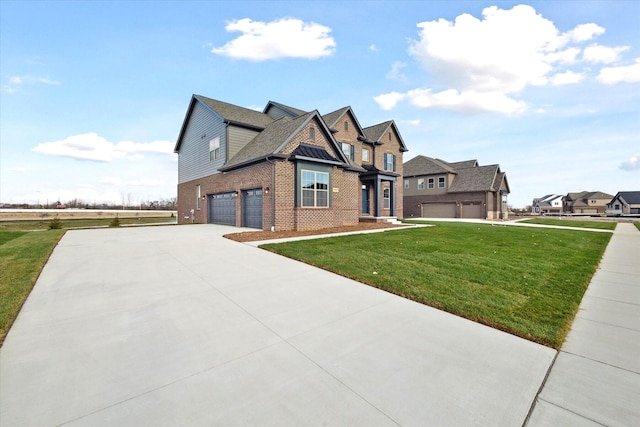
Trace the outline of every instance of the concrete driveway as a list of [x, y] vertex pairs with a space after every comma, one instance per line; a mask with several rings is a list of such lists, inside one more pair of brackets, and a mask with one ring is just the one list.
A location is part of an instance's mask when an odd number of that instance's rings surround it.
[[0, 351], [0, 426], [134, 426], [289, 425], [522, 426], [555, 356], [556, 351], [394, 295], [220, 236], [236, 228], [208, 225], [68, 231], [49, 260]]

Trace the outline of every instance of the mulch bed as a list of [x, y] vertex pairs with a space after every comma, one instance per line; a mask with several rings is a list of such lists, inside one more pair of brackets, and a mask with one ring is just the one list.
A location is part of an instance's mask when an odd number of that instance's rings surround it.
[[245, 242], [295, 237], [316, 235], [368, 230], [386, 228], [403, 227], [403, 225], [390, 224], [386, 223], [361, 223], [354, 226], [346, 226], [316, 230], [294, 231], [266, 231], [244, 232], [227, 234], [223, 237], [240, 242]]

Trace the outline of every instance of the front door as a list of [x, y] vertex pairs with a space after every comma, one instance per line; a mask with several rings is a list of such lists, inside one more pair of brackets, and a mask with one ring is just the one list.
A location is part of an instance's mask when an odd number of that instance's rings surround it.
[[367, 185], [362, 185], [362, 213], [365, 214], [369, 214], [369, 186]]

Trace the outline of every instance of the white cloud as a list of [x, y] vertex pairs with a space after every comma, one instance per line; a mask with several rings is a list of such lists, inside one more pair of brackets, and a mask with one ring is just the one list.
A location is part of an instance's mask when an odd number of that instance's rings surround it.
[[602, 63], [609, 64], [618, 61], [621, 53], [629, 49], [629, 46], [609, 47], [595, 44], [585, 48], [583, 52], [583, 58], [586, 62], [593, 63]]
[[374, 97], [374, 101], [384, 110], [390, 110], [394, 108], [397, 104], [399, 102], [406, 98], [406, 95], [398, 92], [390, 92], [392, 93], [382, 94]]
[[373, 45], [370, 45], [368, 49], [371, 51], [375, 52], [379, 50], [378, 49], [376, 45], [375, 44], [371, 44]]
[[640, 162], [639, 160], [640, 156], [633, 156], [628, 160], [620, 164], [619, 168], [623, 170], [630, 171], [635, 171], [640, 170]]
[[567, 36], [574, 42], [583, 42], [591, 39], [595, 36], [597, 36], [605, 33], [606, 29], [594, 23], [587, 23], [578, 25], [571, 31], [567, 32]]
[[19, 173], [23, 173], [27, 171], [28, 169], [25, 167], [19, 166], [15, 166], [17, 167], [13, 167], [7, 168], [7, 171]]
[[629, 83], [640, 82], [640, 58], [636, 58], [636, 63], [628, 66], [606, 67], [601, 69], [597, 78], [599, 82], [607, 85], [611, 85], [624, 82]]
[[138, 143], [130, 141], [123, 141], [116, 143], [109, 142], [104, 138], [95, 133], [86, 133], [68, 137], [62, 140], [42, 143], [33, 148], [33, 151], [49, 155], [68, 157], [81, 160], [86, 160], [102, 162], [109, 162], [121, 159], [139, 159], [143, 157], [139, 153], [162, 153], [167, 154], [172, 153], [174, 144], [168, 141], [156, 141], [145, 143]]
[[416, 119], [412, 120], [405, 120], [401, 121], [401, 123], [413, 126], [417, 126], [421, 123], [419, 119]]
[[[377, 96], [373, 99], [384, 109], [392, 109], [401, 101], [408, 100], [415, 106], [422, 108], [441, 108], [466, 112], [495, 112], [512, 114], [524, 112], [529, 106], [516, 96], [528, 87], [535, 86], [575, 84], [585, 80], [589, 69], [575, 69], [581, 63], [610, 63], [618, 60], [627, 47], [610, 47], [594, 44], [584, 49], [579, 45], [604, 33], [606, 29], [594, 23], [581, 24], [564, 33], [559, 30], [553, 22], [540, 15], [532, 6], [518, 5], [506, 10], [493, 6], [485, 8], [480, 19], [468, 14], [461, 14], [452, 21], [442, 19], [417, 23], [419, 39], [410, 41], [408, 52], [427, 72], [432, 86], [420, 88], [405, 93], [393, 92]], [[388, 77], [398, 74], [398, 68], [394, 65]]]
[[290, 18], [285, 18], [275, 21], [268, 22], [254, 21], [248, 18], [231, 21], [224, 28], [229, 32], [239, 32], [243, 34], [222, 46], [211, 49], [212, 53], [221, 55], [236, 59], [243, 59], [253, 61], [262, 61], [286, 57], [295, 58], [315, 59], [333, 54], [336, 45], [335, 40], [330, 36], [331, 28], [312, 22], [304, 22], [298, 19]]
[[61, 82], [52, 79], [48, 77], [43, 77], [28, 75], [16, 75], [14, 76], [8, 76], [7, 83], [3, 85], [3, 91], [10, 93], [15, 93], [19, 91], [25, 85], [31, 85], [38, 84], [51, 85], [56, 86], [61, 84]]
[[584, 73], [579, 73], [571, 71], [565, 71], [567, 72], [558, 73], [550, 78], [551, 83], [555, 85], [560, 85], [573, 84], [578, 83], [583, 80], [585, 76]]
[[498, 91], [488, 92], [480, 92], [471, 90], [461, 92], [454, 89], [445, 90], [434, 94], [430, 89], [415, 89], [408, 92], [408, 97], [412, 105], [422, 108], [438, 108], [468, 112], [481, 112], [483, 111], [505, 113], [518, 113], [526, 110], [526, 103], [515, 100]]
[[387, 73], [386, 77], [387, 79], [398, 80], [406, 83], [408, 80], [406, 76], [400, 71], [407, 66], [407, 63], [397, 61], [392, 64], [391, 70]]

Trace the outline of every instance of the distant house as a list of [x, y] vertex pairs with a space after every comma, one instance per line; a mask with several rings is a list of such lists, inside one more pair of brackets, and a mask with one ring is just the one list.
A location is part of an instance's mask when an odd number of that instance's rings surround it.
[[640, 215], [640, 191], [626, 191], [622, 192], [618, 192], [607, 205], [607, 215]]
[[611, 200], [613, 196], [609, 194], [598, 191], [593, 192], [581, 191], [583, 192], [569, 193], [563, 198], [563, 209], [564, 213], [573, 214], [592, 214], [597, 215], [604, 214], [607, 208], [607, 205]]
[[532, 214], [547, 215], [561, 215], [563, 208], [563, 196], [555, 194], [550, 194], [542, 197], [533, 199], [531, 211]]
[[501, 171], [499, 165], [480, 166], [476, 160], [470, 160], [450, 163], [440, 159], [420, 155], [404, 163], [403, 185], [404, 195], [403, 204], [405, 217], [460, 218], [504, 219], [508, 218], [507, 199], [510, 190], [505, 172]]
[[194, 222], [232, 225], [269, 230], [302, 230], [326, 228], [357, 224], [361, 220], [376, 220], [386, 217], [403, 217], [402, 206], [403, 189], [401, 183], [403, 154], [407, 149], [394, 120], [362, 128], [350, 106], [322, 116], [317, 110], [306, 111], [269, 101], [262, 112], [193, 94], [175, 146], [178, 157], [178, 219], [180, 223]]

